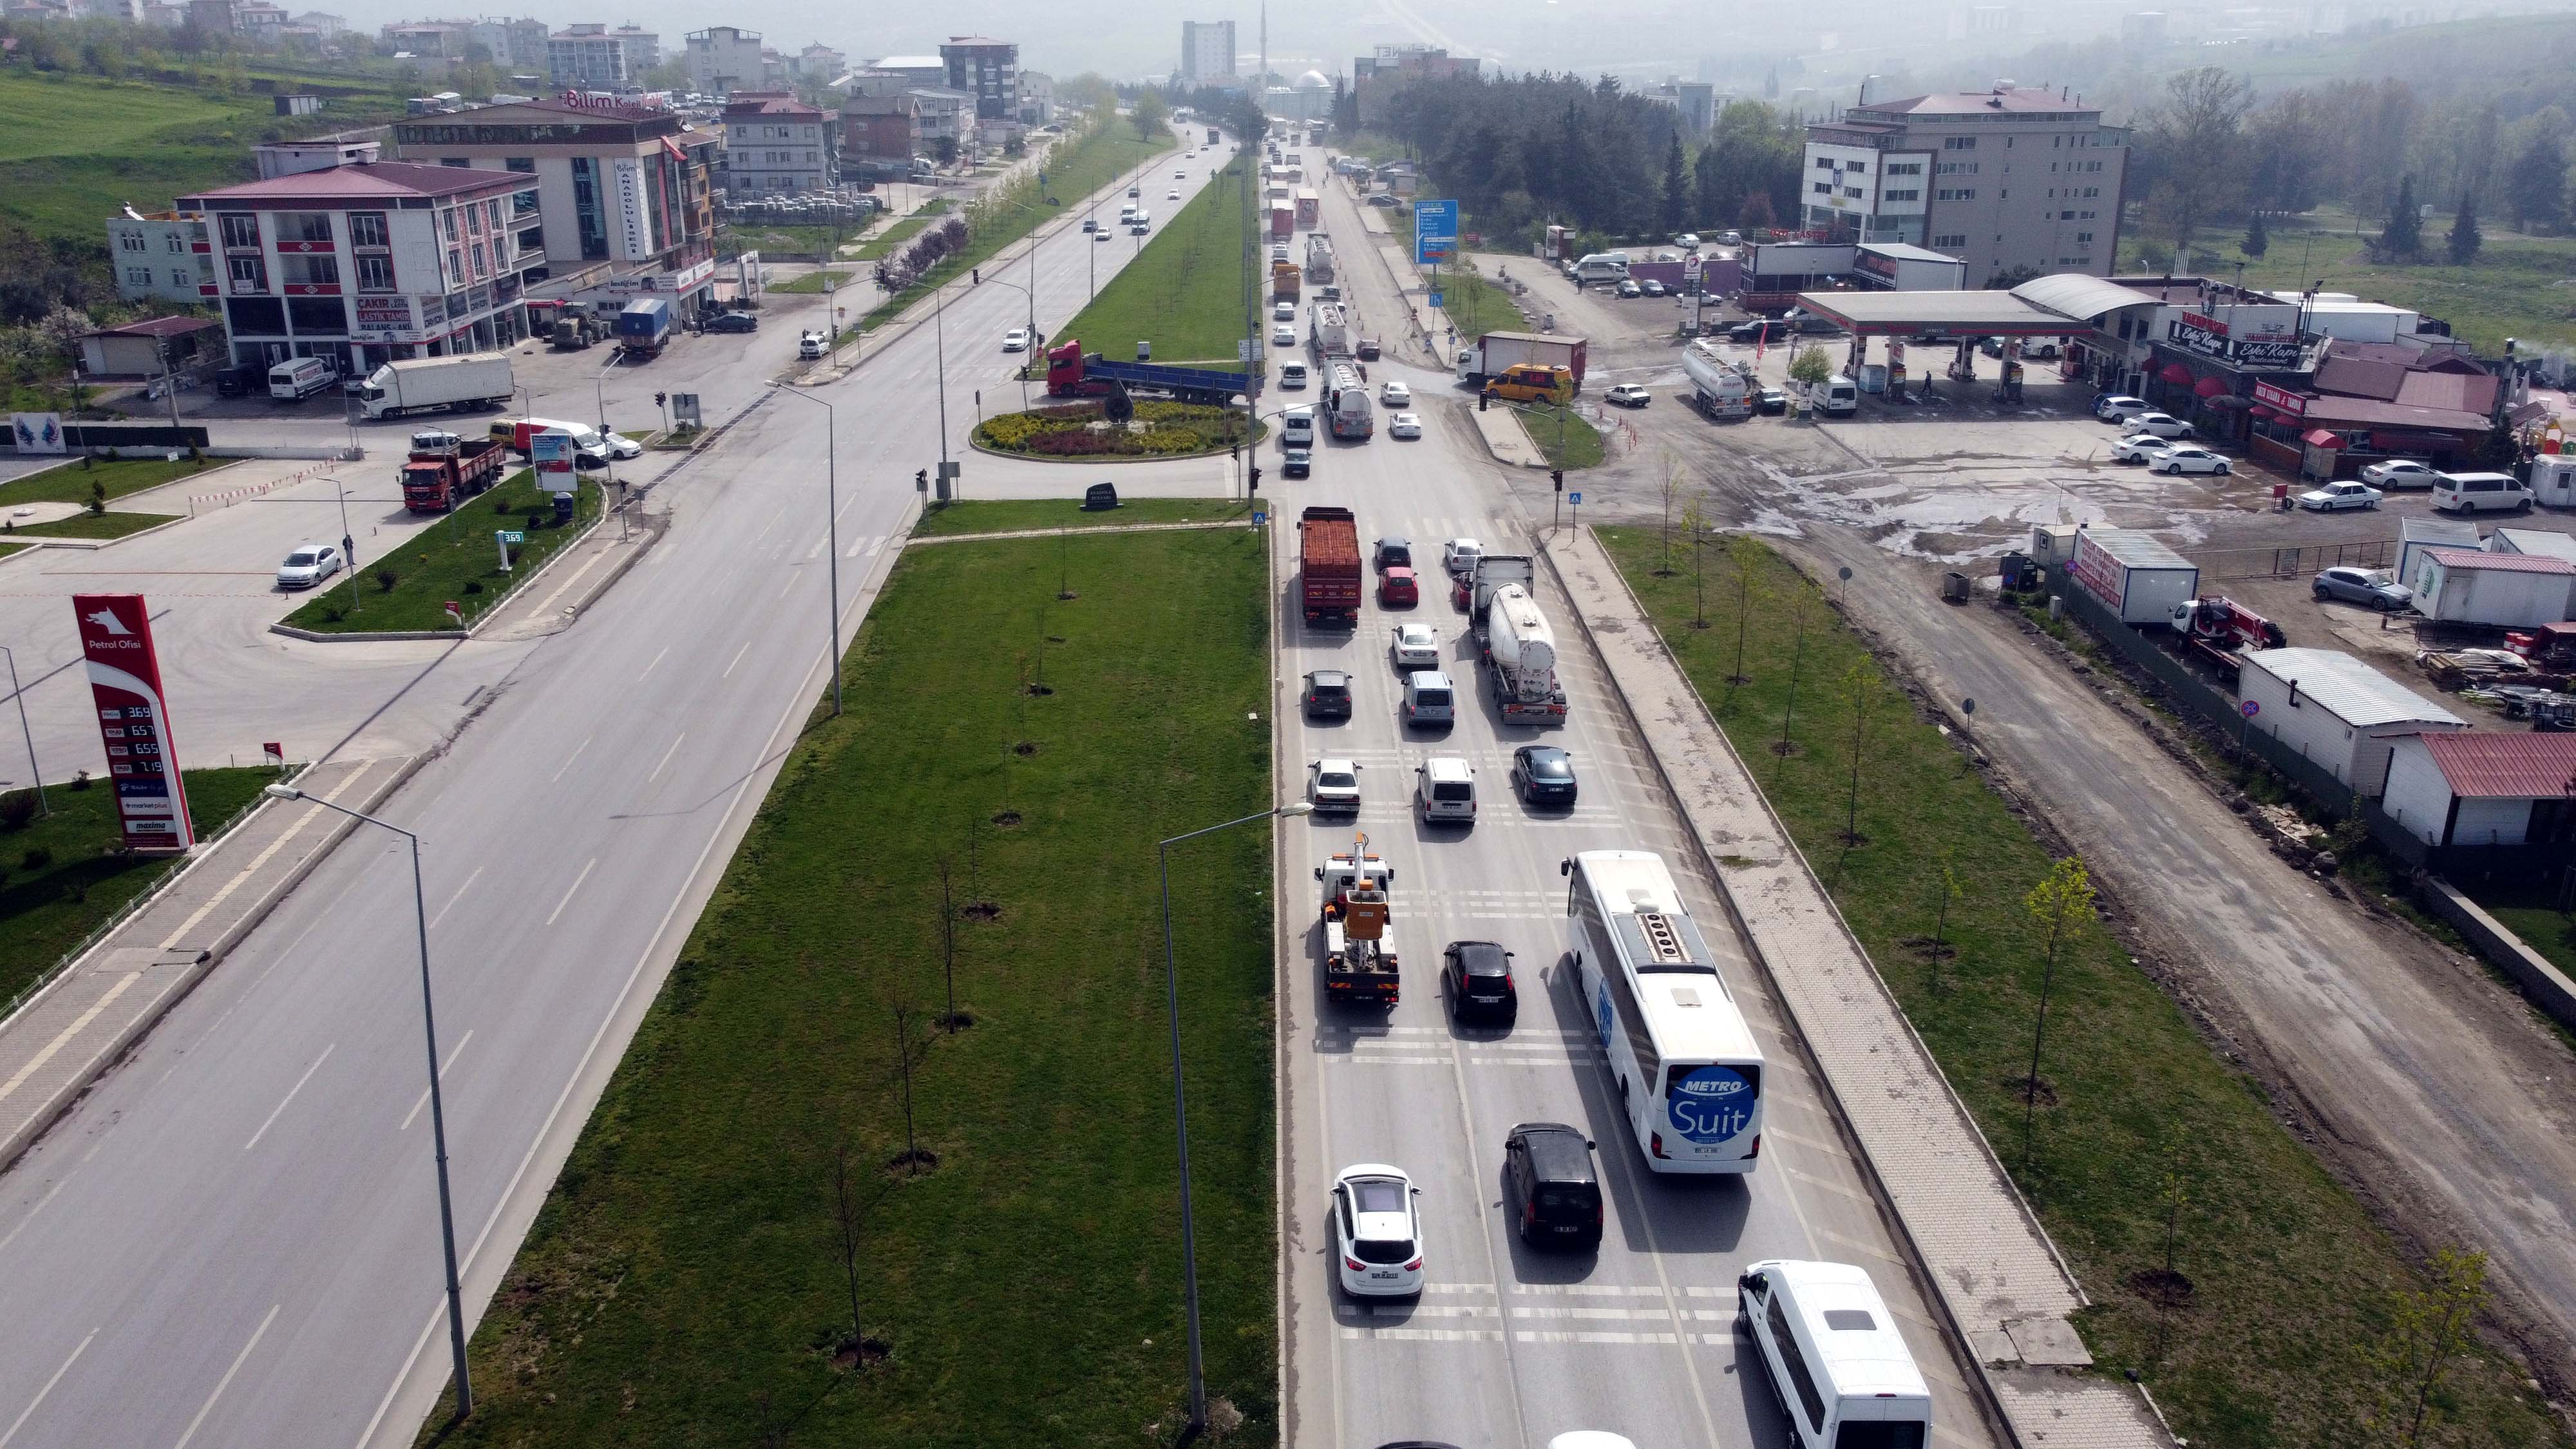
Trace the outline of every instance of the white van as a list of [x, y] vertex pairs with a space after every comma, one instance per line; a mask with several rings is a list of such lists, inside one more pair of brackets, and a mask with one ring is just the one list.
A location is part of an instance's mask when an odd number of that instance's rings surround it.
[[1805, 390], [1810, 406], [1820, 413], [1830, 416], [1846, 416], [1856, 412], [1858, 392], [1857, 384], [1847, 376], [1836, 374]]
[[1739, 1279], [1739, 1326], [1749, 1332], [1800, 1449], [1928, 1449], [1931, 1431], [1929, 1391], [1889, 1312], [1866, 1272], [1857, 1266], [1797, 1260], [1766, 1260], [1753, 1263]]
[[1401, 709], [1402, 721], [1408, 725], [1449, 725], [1455, 722], [1455, 692], [1451, 680], [1441, 671], [1414, 671], [1407, 674]]
[[1588, 255], [1575, 262], [1569, 270], [1569, 276], [1580, 285], [1599, 283], [1613, 283], [1626, 280], [1629, 275], [1629, 262], [1624, 251]]
[[298, 401], [334, 386], [338, 373], [329, 363], [317, 358], [297, 358], [275, 364], [268, 371], [268, 389], [273, 400]]
[[2534, 496], [2530, 489], [2510, 475], [2490, 472], [2466, 472], [2440, 475], [2434, 483], [2430, 505], [2437, 511], [2465, 513], [2527, 510], [2533, 505]]
[[1312, 407], [1301, 406], [1284, 409], [1281, 415], [1280, 447], [1313, 447], [1315, 435], [1315, 421]]
[[1446, 823], [1474, 824], [1477, 809], [1473, 767], [1461, 756], [1433, 756], [1417, 767], [1417, 783], [1414, 803], [1417, 818], [1421, 824]]

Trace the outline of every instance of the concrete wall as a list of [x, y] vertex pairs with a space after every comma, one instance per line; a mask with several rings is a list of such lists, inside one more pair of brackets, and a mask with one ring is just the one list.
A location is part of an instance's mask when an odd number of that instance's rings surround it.
[[2576, 1029], [2576, 983], [2440, 877], [2425, 877], [2418, 895], [2429, 909], [2455, 927], [2488, 960], [2513, 977], [2529, 1000], [2562, 1024]]

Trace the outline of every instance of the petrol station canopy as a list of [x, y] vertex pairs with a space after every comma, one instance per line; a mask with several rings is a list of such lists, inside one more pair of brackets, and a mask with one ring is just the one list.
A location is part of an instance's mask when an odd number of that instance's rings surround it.
[[1934, 337], [1964, 340], [1989, 336], [2012, 337], [2061, 336], [2084, 329], [2086, 325], [2058, 312], [2035, 305], [2010, 292], [1979, 290], [1937, 290], [1929, 291], [1845, 291], [1799, 293], [1800, 308], [1838, 323], [1856, 336]]

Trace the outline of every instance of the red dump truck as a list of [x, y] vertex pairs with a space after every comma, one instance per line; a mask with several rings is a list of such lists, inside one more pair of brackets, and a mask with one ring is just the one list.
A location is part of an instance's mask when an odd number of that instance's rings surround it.
[[1296, 212], [1291, 205], [1274, 203], [1269, 212], [1271, 239], [1275, 242], [1288, 242], [1294, 234]]
[[407, 510], [417, 513], [448, 512], [469, 498], [491, 487], [500, 478], [507, 451], [503, 441], [488, 437], [465, 440], [453, 432], [431, 431], [415, 433], [400, 477]]
[[1304, 616], [1309, 625], [1330, 620], [1355, 625], [1363, 594], [1362, 568], [1354, 512], [1338, 507], [1308, 507], [1302, 512], [1300, 526], [1300, 586]]

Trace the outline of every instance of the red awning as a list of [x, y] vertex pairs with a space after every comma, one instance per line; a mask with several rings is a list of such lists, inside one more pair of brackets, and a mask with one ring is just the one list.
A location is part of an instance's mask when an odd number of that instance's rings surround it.
[[2202, 398], [2210, 398], [2218, 396], [2226, 392], [2226, 383], [2215, 377], [2201, 378], [2194, 387], [2195, 396]]
[[2257, 403], [2250, 410], [2251, 416], [2260, 421], [2269, 422], [2281, 420], [2282, 414], [2267, 404]]
[[2325, 449], [2342, 449], [2346, 443], [2335, 433], [2325, 428], [2315, 428], [2303, 435], [2301, 441], [2308, 446]]
[[2190, 369], [2178, 363], [2173, 363], [2164, 367], [2159, 374], [2160, 379], [2166, 383], [2178, 385], [2187, 385], [2193, 383], [2193, 376]]

